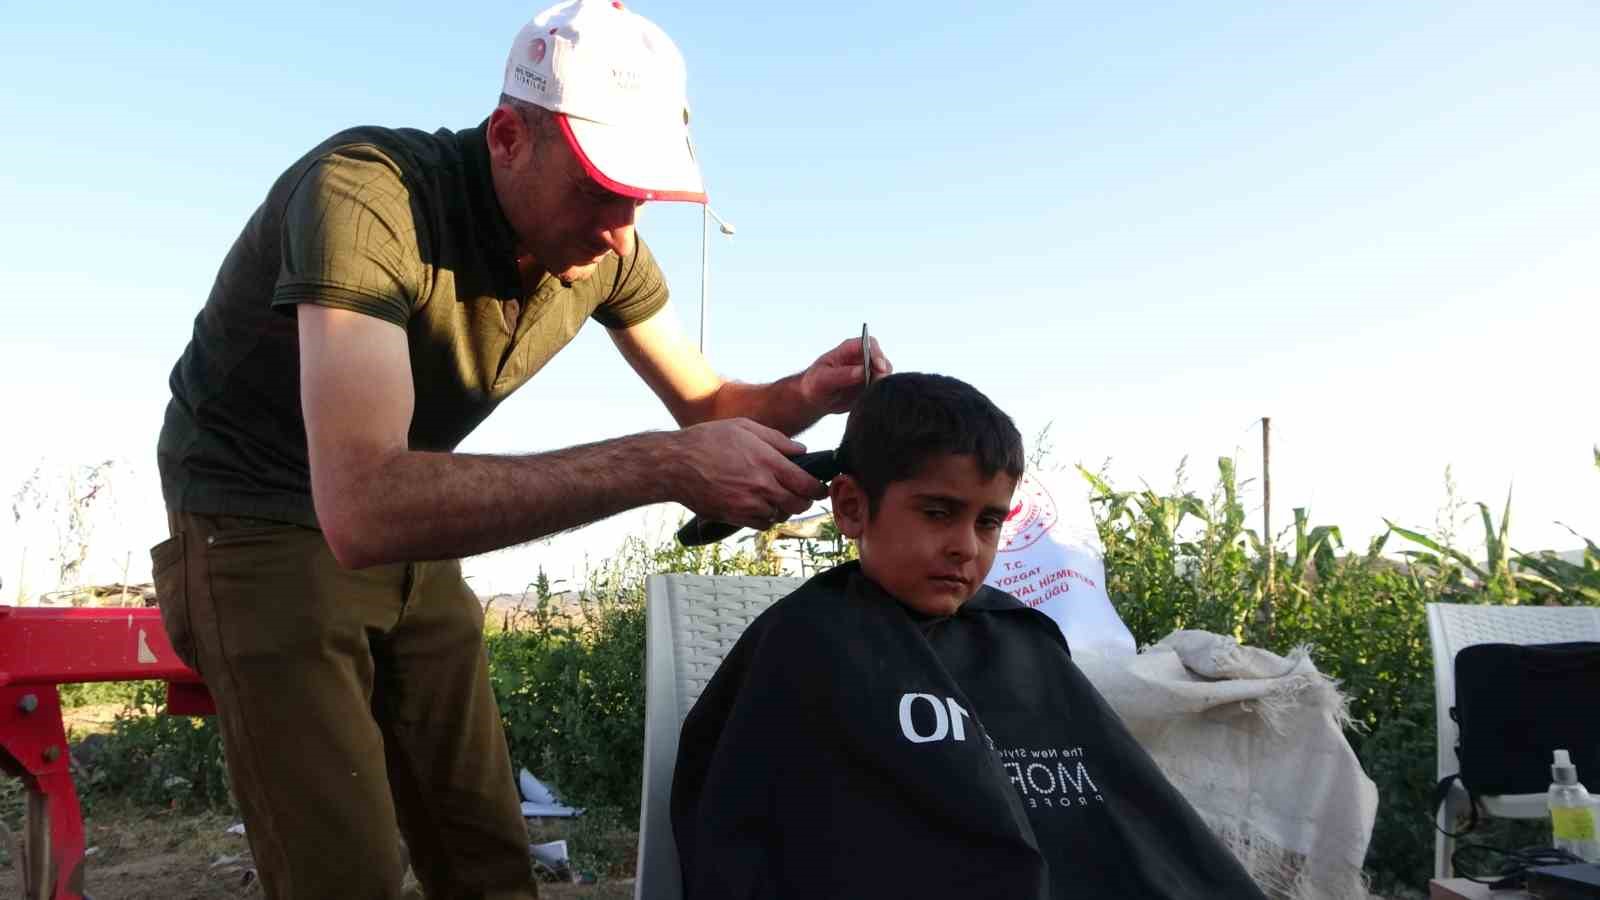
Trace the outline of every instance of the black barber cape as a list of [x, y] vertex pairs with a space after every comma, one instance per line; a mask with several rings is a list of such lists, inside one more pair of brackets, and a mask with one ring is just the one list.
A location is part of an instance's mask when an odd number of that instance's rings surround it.
[[686, 900], [877, 898], [1214, 898], [1261, 900], [1264, 896], [1142, 749], [1073, 662], [1056, 624], [1003, 592], [985, 587], [953, 617], [928, 618], [909, 610], [879, 588], [853, 562], [818, 575], [755, 619], [728, 655], [683, 724], [672, 795], [672, 822], [683, 869]]

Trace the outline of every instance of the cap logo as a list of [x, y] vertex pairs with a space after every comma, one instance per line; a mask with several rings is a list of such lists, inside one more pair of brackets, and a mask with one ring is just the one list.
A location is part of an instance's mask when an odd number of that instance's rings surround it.
[[538, 92], [545, 95], [549, 94], [549, 86], [545, 75], [518, 62], [513, 68], [511, 80], [520, 87]]
[[547, 52], [547, 45], [544, 39], [540, 38], [534, 40], [529, 47], [529, 57], [534, 64], [540, 64], [544, 59]]
[[631, 91], [637, 91], [641, 86], [641, 76], [637, 70], [626, 69], [613, 66], [610, 71], [616, 87], [622, 90]]

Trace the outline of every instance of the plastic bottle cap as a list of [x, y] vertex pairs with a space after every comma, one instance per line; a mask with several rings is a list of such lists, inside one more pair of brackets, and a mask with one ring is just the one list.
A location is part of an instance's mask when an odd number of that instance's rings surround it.
[[1551, 767], [1552, 779], [1555, 784], [1566, 785], [1574, 785], [1578, 783], [1576, 767], [1571, 763], [1569, 752], [1565, 749], [1556, 749], [1553, 757], [1554, 761]]

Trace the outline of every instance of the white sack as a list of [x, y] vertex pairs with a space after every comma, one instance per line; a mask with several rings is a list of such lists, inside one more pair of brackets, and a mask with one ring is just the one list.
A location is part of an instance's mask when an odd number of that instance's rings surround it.
[[1000, 547], [985, 583], [1009, 593], [1055, 620], [1075, 657], [1095, 653], [1131, 656], [1137, 648], [1133, 637], [1110, 603], [1105, 586], [1103, 549], [1090, 512], [1087, 483], [1075, 472], [1041, 473], [1026, 472], [1018, 485], [1012, 507], [1001, 534]]
[[1363, 900], [1368, 897], [1361, 873], [1376, 814], [1378, 795], [1342, 733], [1347, 709], [1335, 682], [1318, 672], [1304, 647], [1285, 658], [1257, 648], [1241, 647], [1231, 638], [1199, 631], [1177, 631], [1133, 658], [1077, 657], [1078, 665], [1182, 793], [1229, 844], [1270, 897], [1294, 900]]

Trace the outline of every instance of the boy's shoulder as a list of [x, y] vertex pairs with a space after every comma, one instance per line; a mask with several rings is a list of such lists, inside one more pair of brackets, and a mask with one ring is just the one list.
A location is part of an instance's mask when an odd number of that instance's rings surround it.
[[862, 648], [906, 641], [917, 633], [916, 625], [901, 605], [863, 573], [858, 562], [851, 561], [816, 574], [757, 616], [747, 627], [730, 657], [758, 653], [774, 664], [782, 665], [778, 658], [792, 654], [812, 658], [820, 646], [828, 649], [830, 658], [840, 661], [839, 648]]
[[[859, 638], [881, 628], [897, 631], [908, 628], [915, 630], [914, 616], [897, 600], [864, 574], [858, 562], [848, 562], [816, 574], [757, 617], [748, 628], [757, 634], [780, 633], [788, 639], [808, 635], [824, 639], [844, 633]], [[1050, 618], [1005, 591], [984, 584], [975, 596], [963, 605], [961, 614], [951, 618], [958, 623], [970, 623], [982, 620], [1003, 631], [1034, 635], [1066, 647], [1058, 626]]]
[[861, 582], [866, 581], [857, 562], [846, 562], [812, 576], [793, 591], [781, 598], [752, 621], [746, 632], [761, 635], [776, 633], [791, 635], [807, 633], [827, 634], [846, 627], [846, 622], [862, 613], [878, 612], [870, 605], [862, 602]]
[[964, 612], [993, 613], [992, 620], [1016, 632], [1034, 635], [1066, 648], [1065, 639], [1057, 623], [1047, 615], [1007, 592], [985, 584], [977, 594], [963, 606]]

